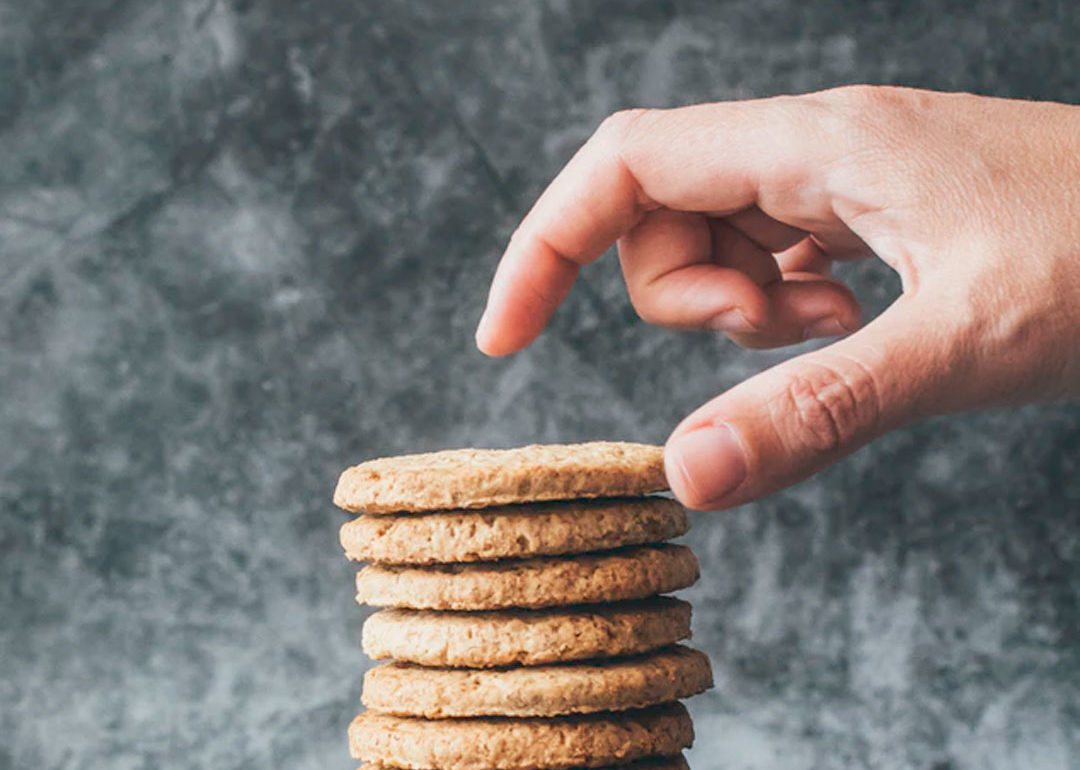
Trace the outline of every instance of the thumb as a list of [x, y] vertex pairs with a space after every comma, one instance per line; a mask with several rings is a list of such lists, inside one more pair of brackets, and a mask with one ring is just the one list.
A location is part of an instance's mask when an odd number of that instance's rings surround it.
[[677, 498], [689, 507], [699, 509], [727, 508], [762, 496], [803, 479], [882, 434], [919, 417], [962, 405], [962, 396], [949, 384], [963, 368], [950, 352], [955, 346], [941, 323], [908, 298], [901, 298], [881, 316], [857, 333], [826, 348], [790, 360], [741, 383], [698, 409], [676, 428], [665, 447], [665, 463], [669, 483]]

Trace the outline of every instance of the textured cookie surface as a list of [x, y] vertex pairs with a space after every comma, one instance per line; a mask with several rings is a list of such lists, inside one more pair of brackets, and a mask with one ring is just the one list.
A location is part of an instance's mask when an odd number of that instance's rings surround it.
[[[651, 757], [616, 767], [598, 768], [593, 770], [689, 770], [689, 767], [682, 753], [674, 756], [660, 757]], [[365, 763], [359, 770], [403, 770], [392, 766], [376, 763]]]
[[693, 730], [689, 715], [680, 703], [640, 711], [567, 717], [511, 719], [499, 718], [476, 718], [441, 720], [396, 717], [368, 711], [356, 716], [349, 728], [350, 753], [356, 759], [412, 770], [563, 770], [567, 768], [618, 765], [653, 756], [674, 756], [693, 742]]
[[610, 604], [537, 610], [502, 610], [474, 612], [386, 609], [370, 615], [363, 626], [363, 651], [375, 660], [393, 659], [428, 666], [483, 668], [519, 664], [528, 665], [640, 654], [690, 637], [691, 607], [687, 602], [668, 597], [655, 597], [650, 599]]
[[463, 449], [376, 459], [349, 468], [341, 474], [334, 495], [334, 503], [345, 510], [375, 514], [486, 507], [503, 504], [598, 497], [638, 496], [667, 489], [661, 447], [623, 442], [597, 442], [567, 445], [535, 445], [505, 450]]
[[422, 564], [485, 561], [507, 558], [580, 553], [662, 541], [684, 534], [689, 529], [689, 518], [684, 508], [676, 501], [660, 497], [538, 503], [490, 508], [480, 511], [453, 511], [422, 514], [364, 515], [344, 524], [340, 532], [340, 540], [348, 557], [355, 560], [402, 564]]
[[658, 546], [640, 546], [602, 553], [572, 556], [538, 557], [527, 560], [429, 566], [398, 566], [371, 564], [357, 574], [357, 601], [376, 606], [402, 607], [414, 609], [471, 610], [518, 608], [536, 608], [637, 599], [684, 588], [694, 584], [699, 574], [698, 562], [689, 548], [665, 543]]
[[369, 670], [364, 679], [362, 702], [369, 709], [385, 714], [431, 718], [494, 716], [515, 717], [542, 717], [644, 708], [670, 702], [697, 694], [712, 686], [710, 662], [704, 653], [682, 646], [674, 646], [639, 656], [617, 660], [480, 670], [445, 668], [426, 668], [414, 664], [388, 663]]

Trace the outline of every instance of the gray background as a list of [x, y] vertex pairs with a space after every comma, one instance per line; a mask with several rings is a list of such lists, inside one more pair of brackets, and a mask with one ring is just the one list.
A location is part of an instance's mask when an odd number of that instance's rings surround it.
[[[496, 255], [534, 196], [605, 115], [625, 105], [656, 106], [805, 90], [859, 80], [1077, 101], [1080, 25], [1066, 3], [957, 3], [651, 2], [456, 3], [265, 0], [0, 0], [0, 734], [0, 768], [350, 768], [343, 730], [359, 704], [361, 622], [329, 497], [341, 468], [368, 456], [444, 447], [619, 437], [658, 441], [699, 402], [791, 352], [744, 352], [714, 337], [658, 331], [634, 320], [612, 259], [588, 269], [549, 332], [529, 351], [503, 361], [484, 360], [470, 341]], [[732, 512], [696, 515], [693, 540], [705, 573], [694, 590], [696, 643], [712, 655], [719, 687], [691, 702], [699, 738], [691, 758], [697, 769], [914, 768], [1075, 768], [1080, 766], [1080, 409], [1061, 406], [941, 419], [892, 435], [798, 488]], [[888, 270], [869, 263], [846, 271], [872, 314], [897, 294]]]

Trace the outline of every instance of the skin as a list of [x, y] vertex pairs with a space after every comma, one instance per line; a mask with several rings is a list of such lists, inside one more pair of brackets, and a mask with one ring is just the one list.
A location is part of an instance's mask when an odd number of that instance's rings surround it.
[[[536, 338], [569, 290], [580, 268], [616, 243], [630, 298], [643, 320], [675, 329], [715, 329], [747, 347], [775, 347], [814, 337], [841, 337], [821, 350], [795, 357], [738, 385], [694, 411], [674, 430], [665, 448], [666, 473], [677, 498], [692, 508], [722, 510], [799, 481], [889, 430], [925, 417], [975, 408], [1080, 398], [1080, 107], [883, 87], [855, 86], [798, 96], [616, 113], [606, 120], [553, 181], [516, 230], [498, 267], [477, 333], [478, 348], [492, 357], [514, 353]], [[903, 295], [865, 328], [853, 293], [829, 275], [833, 260], [882, 258], [902, 279]]]

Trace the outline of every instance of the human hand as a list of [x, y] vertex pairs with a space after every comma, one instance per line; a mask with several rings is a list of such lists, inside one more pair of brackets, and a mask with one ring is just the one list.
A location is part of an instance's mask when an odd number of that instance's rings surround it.
[[[481, 351], [498, 357], [521, 349], [537, 336], [571, 287], [580, 266], [596, 259], [615, 241], [631, 299], [643, 320], [676, 329], [716, 328], [746, 347], [767, 347], [853, 332], [828, 347], [785, 361], [706, 403], [677, 426], [665, 448], [666, 471], [675, 496], [692, 508], [726, 508], [764, 495], [804, 478], [883, 433], [921, 417], [967, 409], [1080, 396], [1080, 107], [893, 88], [857, 86], [793, 97], [617, 113], [606, 120], [546, 190], [515, 232], [499, 265], [476, 337]], [[904, 294], [876, 319], [860, 330], [860, 309], [850, 290], [828, 276], [832, 261], [878, 256], [900, 274]]]

